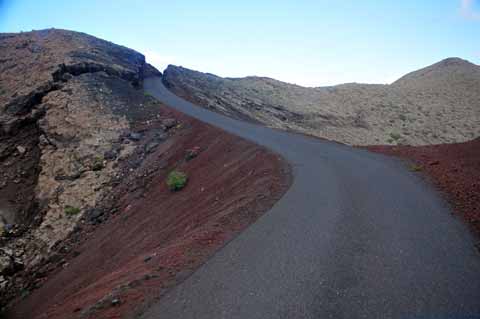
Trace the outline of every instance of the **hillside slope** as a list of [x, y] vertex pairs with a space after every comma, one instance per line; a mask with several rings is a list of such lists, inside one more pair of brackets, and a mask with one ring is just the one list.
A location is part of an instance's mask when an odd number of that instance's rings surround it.
[[140, 90], [145, 65], [144, 56], [132, 50], [83, 34], [54, 29], [17, 34], [0, 34], [0, 159], [2, 170], [0, 177], [0, 289], [0, 300], [2, 305], [19, 292], [27, 290], [29, 283], [25, 282], [23, 274], [34, 273], [49, 257], [57, 245], [76, 229], [83, 216], [89, 214], [109, 197], [114, 181], [119, 176], [122, 159], [127, 158], [137, 150], [137, 144], [125, 142], [143, 121], [155, 117], [160, 120], [163, 114], [158, 106], [150, 108], [148, 112], [139, 113], [129, 112], [132, 105], [143, 108], [144, 98]]
[[[211, 254], [270, 207], [288, 186], [289, 176], [287, 164], [276, 155], [258, 146], [201, 123], [170, 109], [144, 93], [143, 78], [161, 74], [146, 63], [143, 55], [130, 49], [81, 33], [51, 29], [17, 34], [0, 34], [0, 189], [0, 309], [8, 305], [11, 316], [21, 318], [61, 318], [85, 317], [100, 318], [109, 316], [98, 312], [126, 311], [159, 294], [162, 287], [171, 286], [197, 267]], [[190, 178], [186, 188], [175, 195], [166, 188], [165, 181], [168, 173], [175, 169], [185, 170]], [[147, 287], [139, 297], [144, 275], [156, 283], [157, 290]], [[119, 298], [122, 293], [122, 307], [111, 308], [111, 298]], [[162, 260], [154, 258], [147, 266], [144, 257], [158, 254]], [[128, 299], [133, 290], [136, 297]]]
[[357, 84], [345, 84], [329, 87], [307, 88], [261, 77], [225, 78], [186, 69], [182, 67], [170, 66], [165, 70], [163, 78], [165, 85], [175, 93], [202, 106], [233, 117], [255, 121], [277, 128], [293, 130], [349, 144], [360, 145], [385, 144], [398, 144], [421, 145], [460, 142], [470, 140], [480, 135], [480, 67], [458, 58], [451, 58], [405, 76], [391, 85]]

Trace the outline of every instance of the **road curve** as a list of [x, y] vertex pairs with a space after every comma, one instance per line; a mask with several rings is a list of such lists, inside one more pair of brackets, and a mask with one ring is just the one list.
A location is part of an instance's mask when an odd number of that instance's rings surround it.
[[293, 165], [294, 182], [288, 192], [260, 219], [219, 251], [189, 278], [174, 288], [140, 317], [146, 319], [160, 318], [205, 319], [228, 318], [256, 319], [305, 318], [480, 318], [480, 255], [474, 246], [474, 239], [465, 225], [451, 214], [448, 206], [424, 181], [404, 168], [401, 162], [384, 156], [317, 139], [275, 130], [231, 119], [193, 105], [170, 92], [163, 86], [160, 78], [145, 79], [145, 90], [169, 106], [232, 133], [267, 147], [280, 154]]

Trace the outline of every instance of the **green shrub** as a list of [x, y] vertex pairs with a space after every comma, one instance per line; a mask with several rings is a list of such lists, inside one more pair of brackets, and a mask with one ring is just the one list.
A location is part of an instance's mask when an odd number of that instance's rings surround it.
[[76, 215], [76, 214], [80, 213], [81, 210], [77, 207], [75, 207], [67, 205], [68, 206], [65, 206], [64, 210], [65, 214], [69, 216]]
[[171, 191], [176, 191], [180, 190], [185, 187], [186, 184], [188, 180], [188, 178], [186, 174], [182, 172], [174, 170], [169, 174], [166, 181], [167, 185]]
[[411, 165], [410, 167], [410, 171], [417, 172], [422, 170], [423, 168], [422, 166], [418, 165]]
[[96, 156], [94, 159], [91, 170], [92, 169], [94, 171], [98, 171], [103, 169], [104, 167], [104, 158], [101, 156]]
[[395, 133], [390, 133], [390, 137], [394, 140], [396, 141], [400, 139], [401, 138], [401, 134]]

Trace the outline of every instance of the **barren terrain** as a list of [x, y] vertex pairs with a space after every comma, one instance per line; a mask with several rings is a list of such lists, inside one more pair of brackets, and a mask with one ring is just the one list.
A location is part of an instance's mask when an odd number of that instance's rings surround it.
[[281, 82], [273, 79], [260, 77], [232, 78], [222, 78], [211, 74], [194, 71], [182, 67], [170, 66], [165, 70], [163, 80], [165, 85], [175, 93], [199, 105], [232, 117], [259, 122], [271, 127], [292, 130], [352, 145], [395, 145], [399, 144], [414, 145], [423, 145], [462, 142], [470, 140], [480, 135], [480, 66], [458, 58], [449, 58], [423, 69], [408, 74], [390, 85], [362, 84], [353, 83], [327, 87], [308, 88]]
[[[145, 89], [159, 100], [180, 111], [270, 148], [281, 155], [292, 164], [295, 179], [288, 191], [266, 214], [213, 256], [190, 277], [169, 291], [139, 318], [145, 319], [168, 318], [201, 319], [224, 318], [380, 318], [430, 318], [474, 316], [480, 312], [480, 255], [475, 246], [477, 240], [460, 219], [453, 215], [451, 208], [430, 183], [426, 182], [401, 161], [360, 149], [300, 134], [294, 134], [225, 117], [185, 101], [166, 89], [160, 77], [145, 80]], [[468, 146], [462, 152], [467, 155]]]
[[[132, 311], [184, 277], [204, 262], [206, 258], [270, 207], [289, 186], [289, 168], [282, 159], [262, 148], [171, 110], [143, 92], [143, 78], [161, 74], [146, 63], [143, 54], [82, 33], [51, 29], [25, 33], [0, 35], [0, 229], [0, 305], [12, 318], [114, 318]], [[185, 189], [175, 193], [168, 190], [165, 181], [168, 173], [176, 169], [185, 171], [189, 177]]]
[[[332, 317], [404, 318], [406, 314], [419, 317], [437, 317], [444, 314], [476, 314], [479, 310], [479, 256], [472, 243], [476, 242], [464, 225], [451, 216], [445, 201], [404, 164], [388, 157], [302, 134], [293, 134], [221, 116], [203, 108], [232, 117], [351, 144], [370, 145], [367, 149], [415, 160], [406, 165], [413, 172], [426, 172], [454, 204], [459, 213], [479, 230], [479, 140], [467, 141], [479, 136], [480, 67], [454, 57], [409, 74], [390, 85], [346, 84], [332, 87], [305, 88], [265, 78], [225, 79], [170, 65], [163, 75], [145, 62], [143, 54], [85, 34], [53, 29], [18, 34], [0, 34], [0, 278], [0, 308], [8, 318], [119, 318], [126, 317], [217, 318], [289, 318], [301, 313], [305, 318]], [[188, 178], [178, 191], [171, 191], [166, 182], [171, 172], [183, 172]], [[456, 144], [417, 146], [422, 144], [456, 142]]]

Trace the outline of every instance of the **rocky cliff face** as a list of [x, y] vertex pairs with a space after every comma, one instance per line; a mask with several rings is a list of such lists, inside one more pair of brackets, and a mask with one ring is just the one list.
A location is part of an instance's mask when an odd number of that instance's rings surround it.
[[85, 34], [53, 29], [17, 34], [0, 34], [0, 168], [0, 298], [3, 302], [23, 288], [25, 282], [14, 274], [20, 271], [27, 272], [45, 262], [58, 244], [87, 220], [95, 220], [105, 213], [99, 208], [108, 201], [112, 187], [127, 175], [133, 173], [146, 152], [168, 137], [168, 131], [173, 125], [165, 125], [160, 105], [144, 95], [141, 83], [145, 72], [159, 72], [145, 64], [144, 56], [134, 51]]
[[349, 144], [360, 145], [387, 144], [395, 145], [400, 144], [421, 145], [460, 142], [470, 140], [480, 135], [480, 67], [467, 61], [456, 58], [449, 58], [424, 69], [408, 74], [391, 85], [345, 84], [329, 87], [307, 88], [261, 77], [234, 78], [223, 78], [170, 65], [164, 72], [163, 81], [173, 92], [202, 106], [232, 117], [259, 122], [272, 127], [297, 131]]

